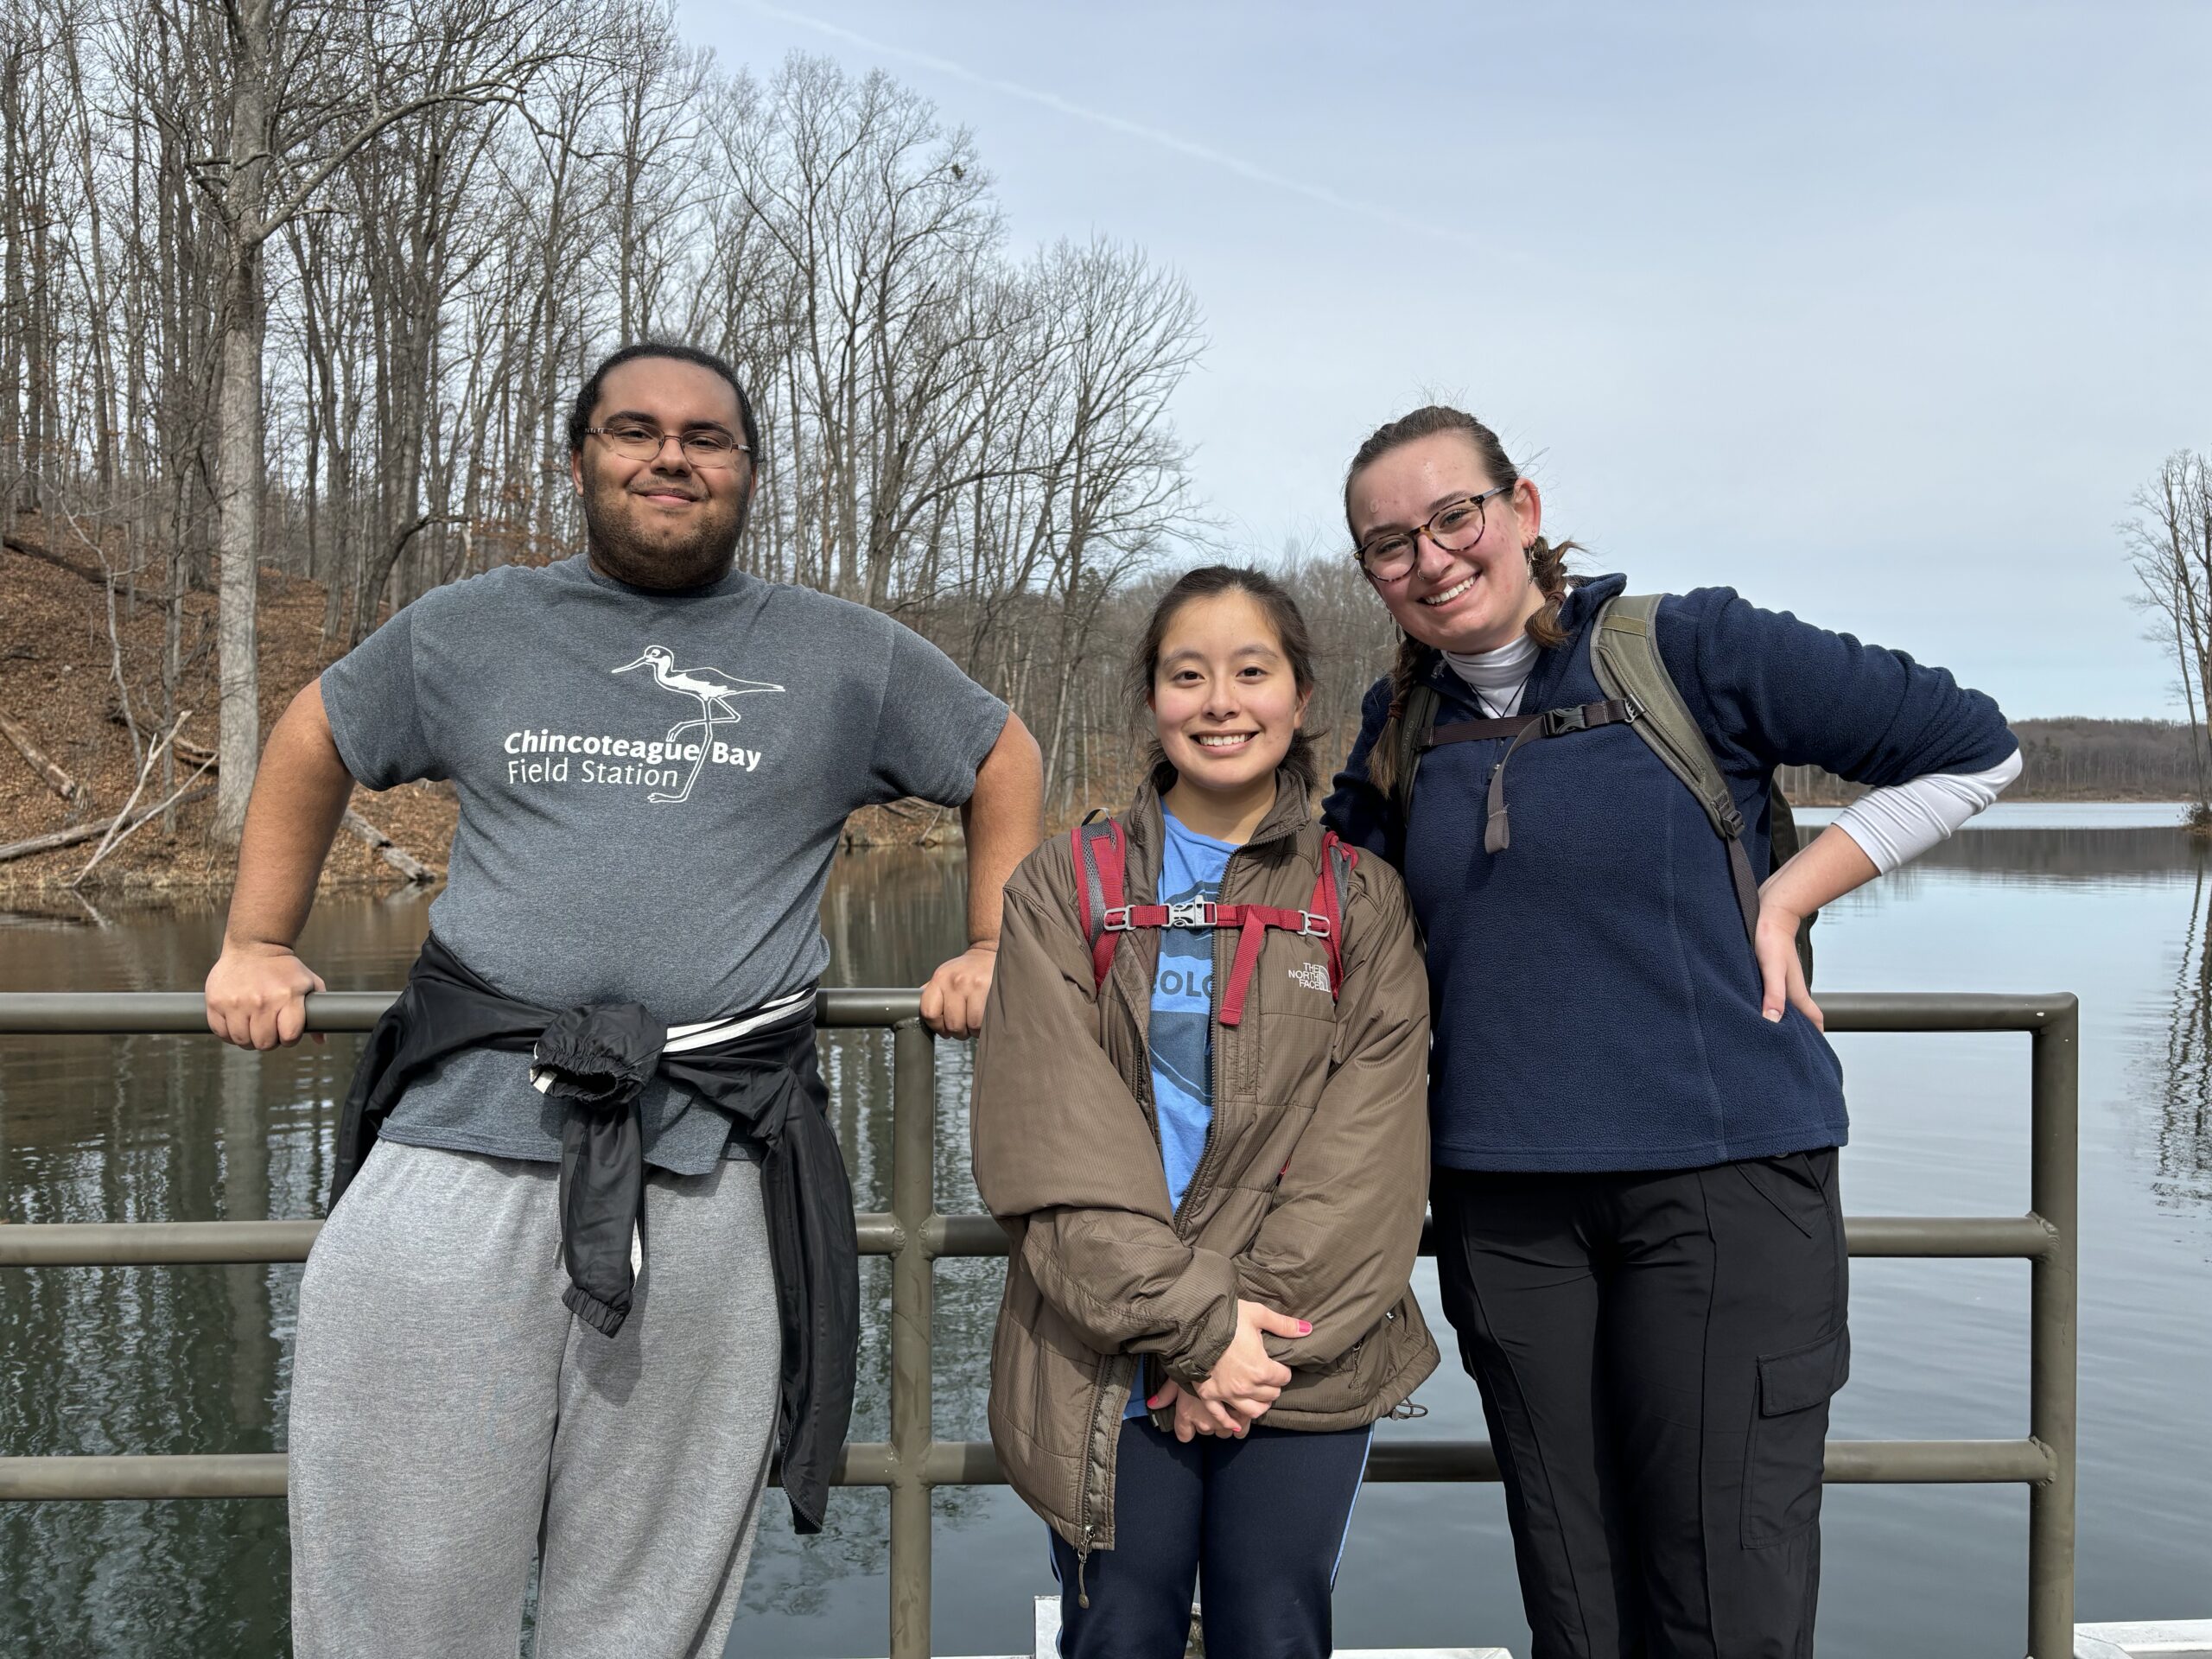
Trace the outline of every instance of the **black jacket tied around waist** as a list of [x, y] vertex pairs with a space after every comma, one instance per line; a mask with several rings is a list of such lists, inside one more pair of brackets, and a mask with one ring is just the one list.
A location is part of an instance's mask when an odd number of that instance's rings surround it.
[[723, 1023], [734, 1034], [671, 1052], [667, 1027], [638, 1004], [602, 1004], [552, 1012], [510, 999], [480, 979], [432, 934], [411, 969], [404, 991], [372, 1030], [341, 1111], [329, 1206], [334, 1209], [365, 1160], [380, 1124], [414, 1080], [447, 1056], [474, 1046], [531, 1054], [532, 1082], [567, 1104], [559, 1171], [563, 1262], [571, 1281], [563, 1303], [601, 1332], [613, 1336], [630, 1313], [634, 1286], [630, 1250], [642, 1207], [645, 1169], [637, 1102], [656, 1072], [694, 1090], [766, 1147], [761, 1179], [782, 1338], [779, 1432], [781, 1478], [799, 1533], [815, 1533], [823, 1524], [830, 1468], [849, 1427], [858, 1340], [857, 1247], [850, 1190], [816, 1058], [811, 994]]

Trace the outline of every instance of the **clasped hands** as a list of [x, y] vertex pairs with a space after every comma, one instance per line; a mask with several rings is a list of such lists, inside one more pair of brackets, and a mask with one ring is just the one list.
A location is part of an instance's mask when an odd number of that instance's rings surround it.
[[1207, 1377], [1191, 1390], [1170, 1379], [1146, 1401], [1150, 1409], [1173, 1408], [1175, 1438], [1186, 1444], [1198, 1434], [1239, 1438], [1270, 1408], [1291, 1378], [1290, 1369], [1268, 1354], [1262, 1339], [1267, 1334], [1292, 1338], [1311, 1333], [1311, 1325], [1251, 1300], [1238, 1300], [1236, 1333]]

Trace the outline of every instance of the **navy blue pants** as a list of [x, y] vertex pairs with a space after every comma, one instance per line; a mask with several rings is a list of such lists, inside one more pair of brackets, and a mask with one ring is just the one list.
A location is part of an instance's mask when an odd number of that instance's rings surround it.
[[1061, 1654], [1066, 1659], [1181, 1659], [1187, 1644], [1194, 1586], [1203, 1582], [1203, 1621], [1208, 1651], [1239, 1659], [1322, 1659], [1332, 1652], [1331, 1591], [1350, 1516], [1364, 1470], [1371, 1429], [1312, 1433], [1255, 1427], [1241, 1440], [1199, 1436], [1186, 1445], [1138, 1419], [1123, 1424], [1116, 1457], [1114, 1549], [1092, 1552], [1081, 1574], [1089, 1607], [1079, 1605], [1077, 1553], [1055, 1534], [1051, 1537], [1054, 1564], [1062, 1588]]

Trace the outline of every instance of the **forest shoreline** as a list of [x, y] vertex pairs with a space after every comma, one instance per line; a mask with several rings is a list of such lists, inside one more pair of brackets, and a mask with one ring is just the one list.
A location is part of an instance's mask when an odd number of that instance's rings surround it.
[[[0, 557], [0, 902], [67, 898], [73, 889], [92, 900], [202, 899], [228, 893], [235, 859], [206, 836], [214, 804], [208, 767], [216, 731], [213, 594], [188, 593], [182, 607], [176, 711], [192, 710], [163, 763], [148, 774], [130, 809], [134, 819], [182, 788], [174, 811], [146, 821], [93, 865], [105, 835], [97, 828], [130, 802], [144, 755], [173, 721], [160, 694], [164, 608], [117, 585], [111, 628], [106, 585], [97, 575], [22, 549], [36, 546], [21, 524]], [[377, 892], [442, 880], [458, 809], [449, 785], [422, 782], [378, 793], [359, 791], [323, 873], [321, 892]], [[2175, 784], [2134, 789], [2108, 782], [2055, 787], [2064, 775], [2096, 777], [2123, 744], [2132, 755], [2149, 743], [2186, 754], [2186, 729], [2151, 721], [2024, 721], [2018, 723], [2030, 766], [2008, 802], [2158, 801], [2177, 798]], [[259, 611], [261, 714], [264, 736], [296, 691], [343, 652], [344, 639], [325, 635], [326, 594], [320, 584], [264, 568]], [[959, 845], [959, 813], [915, 801], [856, 813], [842, 834], [846, 848]], [[1826, 774], [1802, 772], [1783, 780], [1793, 803], [1842, 805], [1858, 791]], [[1093, 806], [1119, 806], [1135, 774], [1134, 746], [1119, 791], [1102, 766], [1094, 799], [1054, 815], [1066, 820]], [[12, 849], [75, 831], [70, 843], [8, 856]]]

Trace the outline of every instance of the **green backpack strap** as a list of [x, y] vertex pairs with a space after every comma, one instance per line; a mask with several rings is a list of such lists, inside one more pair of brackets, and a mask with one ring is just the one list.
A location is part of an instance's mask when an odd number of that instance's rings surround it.
[[1397, 822], [1402, 828], [1409, 823], [1410, 808], [1416, 775], [1433, 734], [1440, 702], [1438, 692], [1424, 678], [1408, 690], [1395, 737], [1396, 755], [1390, 799]]
[[[1707, 741], [1668, 672], [1656, 645], [1656, 617], [1662, 594], [1620, 595], [1600, 607], [1592, 639], [1592, 664], [1598, 681], [1608, 696], [1633, 700], [1640, 711], [1630, 727], [1697, 798], [1713, 829], [1726, 845], [1734, 887], [1748, 938], [1755, 945], [1759, 891], [1742, 842], [1745, 825]], [[1797, 849], [1794, 820], [1777, 784], [1769, 779], [1774, 866], [1777, 867]], [[1797, 948], [1809, 985], [1811, 971], [1810, 928], [1815, 916], [1807, 916], [1799, 931]]]

